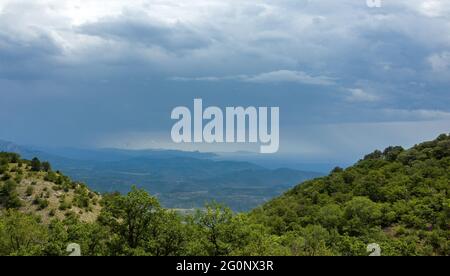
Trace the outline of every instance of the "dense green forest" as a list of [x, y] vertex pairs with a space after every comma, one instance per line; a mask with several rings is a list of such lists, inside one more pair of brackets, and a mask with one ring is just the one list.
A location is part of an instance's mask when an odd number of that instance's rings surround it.
[[349, 168], [335, 168], [328, 176], [307, 181], [249, 213], [235, 213], [220, 204], [212, 203], [193, 214], [181, 214], [176, 211], [162, 208], [157, 199], [144, 191], [134, 188], [126, 196], [116, 193], [100, 195], [90, 191], [84, 184], [74, 182], [60, 173], [52, 170], [50, 164], [35, 159], [31, 161], [23, 160], [16, 154], [0, 152], [0, 255], [67, 255], [66, 248], [69, 243], [79, 243], [83, 255], [150, 255], [154, 256], [189, 255], [368, 255], [366, 248], [369, 243], [379, 243], [383, 255], [450, 255], [450, 136], [443, 134], [433, 141], [420, 144], [406, 150], [400, 147], [391, 147], [371, 153]]

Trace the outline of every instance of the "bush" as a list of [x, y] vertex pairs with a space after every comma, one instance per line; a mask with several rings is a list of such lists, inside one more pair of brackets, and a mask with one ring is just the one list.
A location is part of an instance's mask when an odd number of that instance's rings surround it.
[[41, 199], [38, 205], [40, 211], [41, 210], [42, 210], [48, 207], [49, 203], [49, 201], [45, 199]]
[[60, 191], [62, 188], [61, 187], [57, 185], [53, 185], [52, 188], [52, 190], [56, 191]]
[[51, 166], [49, 162], [43, 162], [41, 165], [42, 170], [46, 172], [52, 171], [51, 170]]
[[57, 184], [61, 184], [62, 183], [58, 183], [58, 175], [54, 172], [51, 171], [49, 172], [44, 176], [44, 180], [50, 182], [52, 182]]
[[69, 209], [73, 208], [72, 207], [72, 203], [71, 203], [64, 199], [64, 200], [60, 202], [59, 209], [59, 210], [63, 211]]
[[49, 201], [40, 197], [36, 197], [33, 202], [33, 204], [38, 205], [38, 210], [42, 210], [46, 208], [47, 206], [48, 208], [49, 202]]
[[49, 216], [52, 217], [54, 217], [56, 215], [56, 211], [53, 209], [52, 208], [49, 212]]
[[1, 179], [2, 181], [6, 181], [10, 179], [11, 179], [11, 175], [8, 173], [4, 173]]
[[8, 166], [6, 165], [0, 165], [0, 174], [4, 174], [4, 173], [8, 172]]
[[17, 184], [16, 182], [12, 180], [8, 180], [0, 186], [0, 204], [7, 208], [17, 208], [21, 206], [22, 205], [20, 200], [18, 196], [16, 188], [17, 188]]
[[26, 194], [27, 196], [31, 196], [33, 194], [34, 190], [35, 189], [31, 186], [28, 186], [26, 190]]
[[41, 170], [41, 164], [40, 160], [36, 157], [34, 157], [31, 162], [31, 170], [37, 172]]
[[16, 182], [20, 184], [22, 182], [23, 178], [21, 175], [17, 175], [14, 179], [15, 181]]
[[20, 155], [16, 153], [14, 153], [0, 152], [0, 163], [3, 164], [12, 163], [16, 163], [20, 162]]

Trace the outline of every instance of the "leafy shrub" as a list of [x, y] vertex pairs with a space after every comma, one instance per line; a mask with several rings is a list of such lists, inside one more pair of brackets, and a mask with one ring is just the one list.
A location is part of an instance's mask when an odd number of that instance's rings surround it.
[[1, 184], [0, 185], [0, 204], [7, 208], [17, 208], [21, 206], [22, 206], [21, 200], [18, 196], [17, 191], [17, 184], [15, 181], [11, 180], [7, 180], [7, 181]]
[[26, 194], [27, 196], [31, 196], [33, 194], [34, 190], [33, 186], [28, 186], [26, 190]]
[[73, 208], [72, 207], [72, 203], [64, 199], [64, 200], [61, 201], [59, 206], [59, 210], [63, 211], [69, 209]]
[[37, 172], [41, 170], [41, 164], [40, 160], [36, 157], [34, 157], [31, 161], [31, 170], [35, 172]]
[[38, 206], [38, 210], [42, 210], [48, 207], [49, 203], [50, 202], [46, 199], [40, 197], [36, 197], [33, 201], [33, 205], [34, 204]]

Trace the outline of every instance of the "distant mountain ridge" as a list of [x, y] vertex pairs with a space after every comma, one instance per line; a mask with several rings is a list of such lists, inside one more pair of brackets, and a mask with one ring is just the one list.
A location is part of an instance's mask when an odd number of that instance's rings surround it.
[[143, 188], [159, 197], [164, 207], [187, 209], [201, 207], [207, 202], [214, 200], [225, 204], [237, 211], [245, 211], [257, 206], [299, 183], [323, 175], [319, 173], [289, 169], [268, 169], [250, 162], [242, 161], [225, 160], [218, 158], [215, 153], [188, 152], [172, 150], [144, 150], [98, 149], [54, 148], [20, 146], [10, 142], [0, 141], [0, 151], [16, 152], [28, 159], [35, 157], [51, 162], [54, 168], [60, 170], [75, 180], [86, 182], [93, 190], [101, 192], [109, 192], [118, 191], [124, 193], [128, 192], [133, 185]]
[[33, 151], [23, 146], [20, 146], [14, 143], [8, 141], [0, 140], [0, 151], [5, 152], [10, 152], [17, 153], [21, 155], [33, 154], [32, 153]]
[[120, 161], [138, 157], [155, 158], [187, 157], [198, 158], [202, 159], [205, 158], [212, 158], [216, 156], [214, 153], [206, 153], [195, 151], [184, 151], [161, 149], [130, 150], [128, 149], [104, 148], [94, 149], [66, 148], [37, 147], [38, 150], [44, 152], [72, 159], [78, 160], [101, 161]]

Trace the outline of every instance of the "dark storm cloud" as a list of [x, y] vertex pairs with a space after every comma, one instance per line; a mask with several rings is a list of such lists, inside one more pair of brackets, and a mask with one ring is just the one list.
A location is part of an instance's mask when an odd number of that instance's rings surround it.
[[141, 44], [147, 47], [160, 47], [170, 52], [177, 54], [187, 50], [192, 50], [206, 48], [212, 42], [213, 38], [208, 36], [209, 34], [201, 33], [183, 23], [179, 22], [171, 24], [167, 24], [153, 20], [141, 13], [125, 13], [118, 17], [112, 17], [100, 20], [94, 23], [88, 23], [83, 25], [78, 28], [79, 32], [84, 34], [96, 36], [107, 39], [122, 41], [133, 44]]
[[[245, 1], [194, 0], [184, 1], [120, 1], [0, 0], [0, 124], [7, 127], [0, 129], [0, 137], [26, 143], [109, 145], [122, 145], [123, 140], [137, 147], [150, 146], [141, 142], [164, 136], [154, 145], [171, 146], [167, 136], [171, 128], [170, 110], [177, 105], [191, 106], [193, 98], [203, 98], [206, 105], [229, 106], [281, 106], [283, 151], [306, 151], [311, 148], [323, 153], [331, 149], [351, 150], [348, 132], [357, 137], [366, 137], [365, 133], [386, 131], [384, 142], [404, 140], [404, 133], [411, 134], [422, 126], [430, 133], [442, 131], [449, 123], [450, 81], [450, 2], [434, 0], [412, 0], [384, 1], [383, 8], [369, 9], [364, 0], [266, 1], [253, 0]], [[361, 140], [361, 148], [375, 145]], [[390, 123], [399, 124], [397, 133]]]

